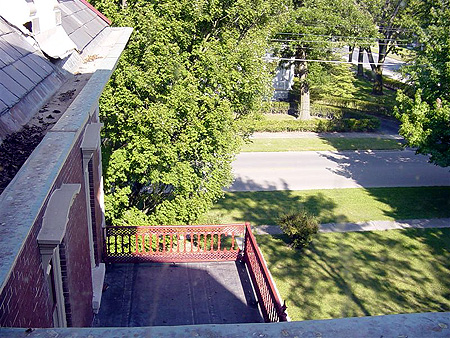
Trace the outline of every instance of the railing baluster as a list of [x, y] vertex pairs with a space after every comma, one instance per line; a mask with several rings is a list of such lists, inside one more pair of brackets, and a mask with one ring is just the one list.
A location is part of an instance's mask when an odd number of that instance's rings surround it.
[[[238, 237], [244, 236], [244, 257], [261, 309], [265, 322], [286, 321], [285, 307], [281, 304], [269, 274], [255, 240], [248, 225], [243, 225], [203, 226], [180, 226], [170, 227], [158, 226], [136, 227], [106, 227], [103, 233], [105, 246], [104, 253], [106, 262], [128, 262], [143, 261], [166, 262], [183, 262], [209, 260], [234, 260], [238, 258], [239, 248], [235, 248]], [[229, 241], [231, 236], [231, 247], [228, 249]], [[160, 249], [160, 240], [164, 241]], [[175, 244], [177, 249], [173, 250]], [[166, 236], [170, 236], [169, 241]], [[186, 248], [190, 245], [190, 250]]]

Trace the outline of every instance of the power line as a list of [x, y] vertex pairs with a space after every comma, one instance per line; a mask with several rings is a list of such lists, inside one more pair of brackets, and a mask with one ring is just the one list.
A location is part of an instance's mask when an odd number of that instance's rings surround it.
[[[333, 41], [313, 40], [305, 40], [285, 39], [269, 39], [269, 42], [277, 42], [281, 43], [286, 42], [309, 43], [317, 43], [328, 44], [332, 43], [337, 44], [346, 44], [349, 42], [345, 41]], [[374, 42], [358, 42], [357, 44], [360, 46], [371, 46], [375, 44]], [[408, 45], [409, 44], [403, 43], [399, 43], [401, 44], [395, 44], [400, 47], [403, 47]], [[378, 43], [377, 45], [381, 46], [384, 45], [388, 46], [390, 44], [388, 43]]]
[[[327, 23], [328, 22], [323, 21], [321, 21], [327, 24], [323, 26], [313, 25], [304, 24], [301, 26], [305, 27], [316, 28], [327, 28], [325, 29], [332, 28], [336, 28], [340, 27], [349, 28], [358, 28], [356, 29], [362, 28], [366, 30], [367, 26], [360, 26], [356, 25], [352, 26], [338, 25], [332, 26]], [[392, 28], [385, 28], [377, 26], [375, 27], [379, 30], [386, 31], [415, 31], [415, 29], [411, 28], [402, 28], [398, 27]]]
[[289, 35], [306, 36], [319, 37], [338, 38], [355, 39], [368, 40], [372, 40], [376, 41], [380, 40], [389, 41], [410, 41], [406, 39], [387, 39], [371, 37], [360, 37], [350, 36], [322, 34], [323, 35], [319, 34], [299, 33], [292, 33], [283, 32], [279, 33], [276, 33], [276, 35]]
[[[330, 60], [310, 59], [301, 59], [293, 58], [273, 57], [264, 57], [265, 60], [272, 61], [289, 61], [310, 62], [328, 63], [347, 64], [353, 64], [358, 65], [358, 62], [354, 62], [334, 60]], [[398, 63], [382, 63], [383, 66], [394, 66], [398, 65]], [[375, 64], [379, 64], [376, 62], [372, 63]]]

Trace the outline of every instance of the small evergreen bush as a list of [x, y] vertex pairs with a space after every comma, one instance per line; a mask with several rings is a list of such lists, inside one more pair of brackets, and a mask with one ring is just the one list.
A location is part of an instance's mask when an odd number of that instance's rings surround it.
[[295, 248], [302, 248], [308, 245], [312, 241], [313, 235], [317, 234], [319, 229], [319, 225], [317, 219], [307, 211], [303, 210], [299, 212], [292, 212], [280, 217], [278, 220], [278, 224], [282, 230], [291, 240], [292, 246]]

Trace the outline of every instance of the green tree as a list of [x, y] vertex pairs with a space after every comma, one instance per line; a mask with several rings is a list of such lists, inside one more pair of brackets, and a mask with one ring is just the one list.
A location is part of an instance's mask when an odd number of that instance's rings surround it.
[[400, 91], [397, 98], [399, 104], [397, 108], [397, 115], [402, 123], [400, 132], [405, 138], [410, 146], [417, 147], [417, 152], [430, 155], [430, 162], [443, 167], [450, 166], [450, 6], [449, 1], [427, 0], [421, 2], [414, 7], [415, 19], [415, 27], [414, 32], [419, 42], [413, 64], [406, 69], [411, 79], [411, 83], [416, 89], [413, 99]]
[[271, 33], [272, 23], [284, 9], [283, 3], [278, 1], [161, 0], [128, 0], [124, 3], [112, 0], [97, 0], [94, 4], [114, 21], [115, 25], [134, 27], [134, 32], [115, 72], [101, 99], [101, 118], [104, 123], [103, 136], [106, 217], [109, 224], [169, 224], [192, 223], [211, 206], [214, 201], [223, 195], [222, 188], [231, 182], [231, 162], [248, 130], [248, 119], [258, 109], [263, 97], [267, 97], [270, 89], [270, 74], [263, 58], [267, 48], [267, 36]]
[[[288, 40], [288, 47], [283, 49], [282, 54], [288, 57], [293, 56], [295, 60], [295, 75], [297, 79], [300, 105], [299, 115], [300, 119], [310, 119], [310, 92], [311, 82], [308, 77], [309, 69], [309, 60], [319, 60], [330, 61], [336, 58], [334, 51], [337, 47], [354, 46], [361, 37], [373, 34], [374, 28], [371, 18], [357, 3], [341, 0], [309, 0], [299, 1], [293, 0], [292, 7], [288, 20], [281, 29], [290, 34], [284, 34], [284, 38]], [[330, 67], [326, 66], [314, 66], [316, 75], [319, 70], [327, 71]]]
[[379, 95], [383, 95], [383, 69], [384, 63], [388, 54], [396, 52], [399, 45], [405, 46], [408, 38], [411, 37], [409, 29], [413, 13], [409, 10], [416, 2], [416, 0], [359, 0], [359, 5], [371, 14], [373, 22], [378, 28], [378, 38], [376, 39], [378, 47], [378, 60], [375, 61], [372, 53], [371, 46], [366, 44], [364, 50], [367, 52], [372, 71], [374, 74], [373, 94]]

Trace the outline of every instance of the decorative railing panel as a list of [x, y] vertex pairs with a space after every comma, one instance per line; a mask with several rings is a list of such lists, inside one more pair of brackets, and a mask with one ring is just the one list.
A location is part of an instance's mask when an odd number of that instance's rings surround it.
[[231, 224], [226, 225], [174, 226], [114, 226], [105, 228], [105, 253], [104, 258], [105, 262], [128, 263], [151, 262], [171, 263], [176, 262], [225, 261], [235, 261], [242, 258], [247, 266], [260, 307], [265, 322], [287, 321], [286, 306], [282, 305], [273, 282], [249, 224]]
[[246, 226], [244, 260], [247, 266], [258, 300], [263, 317], [266, 322], [274, 322], [287, 321], [286, 306], [281, 304], [275, 287], [264, 260], [258, 246], [249, 224], [246, 225]]
[[233, 224], [229, 225], [176, 226], [114, 226], [105, 228], [105, 262], [170, 262], [219, 261], [237, 260], [240, 250], [236, 241], [244, 239], [245, 224]]

